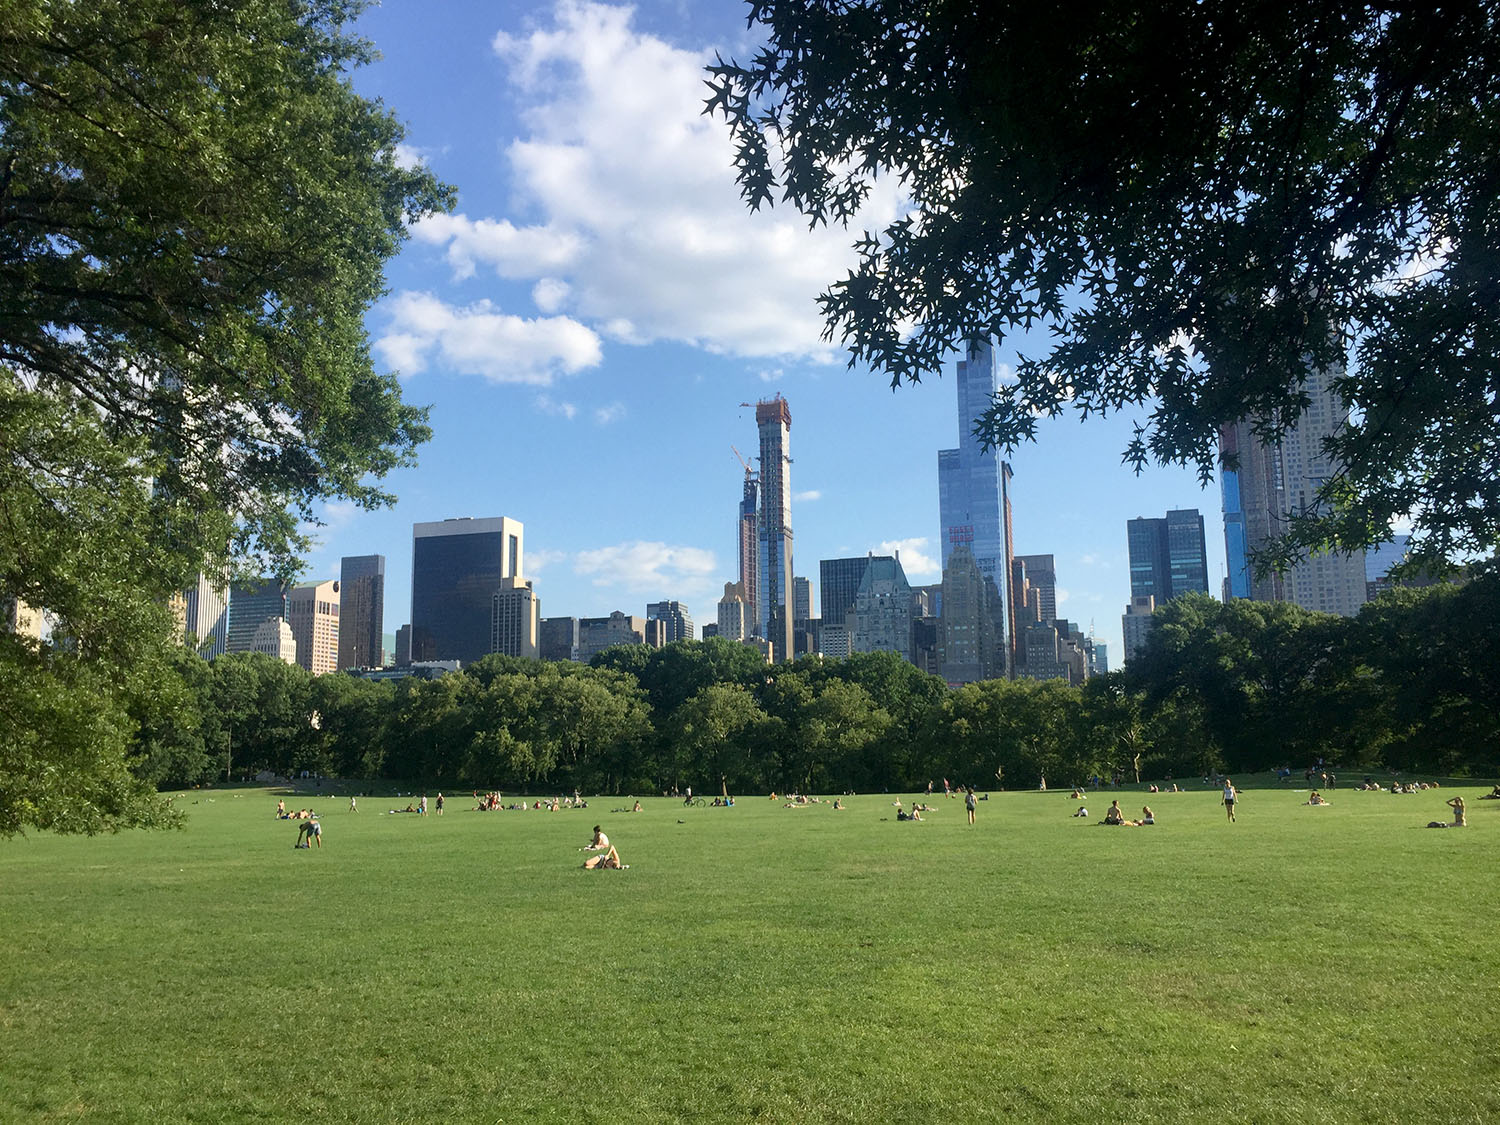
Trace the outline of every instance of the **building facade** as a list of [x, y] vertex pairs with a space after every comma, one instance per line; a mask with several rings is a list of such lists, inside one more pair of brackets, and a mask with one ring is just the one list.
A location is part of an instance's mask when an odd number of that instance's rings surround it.
[[999, 597], [992, 584], [980, 571], [966, 544], [959, 544], [953, 550], [944, 569], [941, 602], [942, 611], [938, 626], [938, 673], [951, 685], [960, 685], [1005, 675], [1007, 640], [997, 624], [994, 602]]
[[753, 631], [759, 621], [755, 600], [759, 590], [758, 568], [759, 550], [759, 481], [750, 468], [746, 466], [741, 500], [738, 509], [737, 529], [738, 582], [749, 610], [750, 631]]
[[625, 614], [620, 611], [613, 611], [608, 617], [579, 619], [579, 661], [587, 663], [602, 650], [618, 644], [638, 645], [646, 643], [647, 626], [644, 618]]
[[492, 597], [490, 652], [516, 657], [535, 659], [539, 657], [540, 602], [530, 581], [506, 578]]
[[227, 583], [200, 573], [196, 585], [183, 592], [183, 610], [182, 623], [186, 642], [205, 658], [213, 658], [227, 652], [230, 590]]
[[875, 556], [871, 555], [855, 599], [854, 620], [855, 624], [851, 647], [854, 652], [892, 651], [911, 661], [913, 606], [912, 591], [897, 556]]
[[665, 637], [663, 644], [696, 639], [694, 622], [686, 607], [678, 601], [661, 601], [647, 604], [646, 615], [648, 620], [659, 620], [664, 623]]
[[262, 624], [269, 620], [287, 620], [287, 589], [274, 579], [264, 579], [255, 582], [232, 586], [230, 592], [226, 651], [233, 653], [259, 651], [255, 646], [255, 637]]
[[1165, 518], [1137, 518], [1126, 522], [1132, 597], [1152, 596], [1158, 606], [1185, 592], [1209, 592], [1204, 519], [1196, 509], [1167, 511]]
[[340, 576], [340, 621], [338, 666], [342, 669], [383, 666], [384, 662], [384, 594], [386, 559], [382, 554], [344, 557], [341, 561]]
[[1018, 555], [1014, 558], [1023, 565], [1026, 579], [1036, 597], [1040, 622], [1045, 623], [1055, 621], [1057, 616], [1055, 557], [1050, 554], [1038, 555]]
[[[945, 572], [955, 549], [966, 547], [983, 577], [993, 585], [1001, 597], [993, 610], [1009, 649], [1009, 588], [1008, 489], [1009, 467], [1002, 462], [996, 447], [985, 448], [974, 432], [975, 421], [988, 410], [999, 387], [998, 369], [992, 346], [988, 340], [971, 344], [956, 369], [959, 445], [955, 448], [938, 451], [942, 564]], [[1002, 663], [1009, 666], [1008, 652]]]
[[1317, 490], [1341, 469], [1328, 453], [1324, 442], [1347, 425], [1348, 411], [1333, 389], [1334, 371], [1311, 371], [1303, 387], [1309, 401], [1305, 412], [1276, 439], [1266, 439], [1256, 432], [1261, 427], [1255, 419], [1243, 419], [1220, 429], [1221, 479], [1228, 574], [1226, 582], [1227, 595], [1266, 601], [1288, 601], [1310, 610], [1353, 616], [1367, 598], [1364, 551], [1300, 557], [1285, 574], [1255, 575], [1252, 559], [1270, 540], [1284, 533], [1292, 514], [1318, 510]]
[[723, 595], [717, 605], [717, 636], [734, 641], [742, 641], [751, 635], [752, 612], [741, 583], [725, 583]]
[[268, 617], [257, 626], [252, 636], [249, 649], [245, 650], [271, 656], [288, 664], [298, 664], [296, 642], [291, 625], [284, 619], [277, 617]]
[[758, 528], [757, 590], [756, 607], [761, 635], [772, 643], [776, 660], [791, 660], [793, 651], [794, 608], [793, 603], [793, 535], [790, 510], [791, 499], [789, 475], [790, 458], [789, 445], [790, 412], [786, 400], [779, 396], [758, 402], [756, 412], [760, 449], [760, 506]]
[[455, 660], [468, 665], [491, 651], [493, 600], [506, 579], [523, 580], [524, 532], [521, 522], [505, 517], [473, 519], [465, 518], [413, 524], [411, 660]]
[[540, 619], [539, 627], [538, 656], [544, 660], [558, 660], [577, 661], [579, 657], [580, 632], [579, 621], [575, 616]]
[[1136, 658], [1144, 647], [1154, 624], [1155, 598], [1150, 595], [1133, 597], [1122, 618], [1122, 630], [1126, 663]]
[[296, 645], [297, 662], [314, 676], [338, 670], [340, 610], [340, 585], [337, 579], [298, 584], [290, 589], [287, 601], [288, 619]]
[[[820, 581], [819, 588], [821, 618], [825, 632], [830, 627], [842, 628], [851, 633], [853, 628], [851, 617], [860, 585], [869, 562], [869, 556], [822, 560], [819, 564]], [[824, 648], [825, 654], [834, 656]]]

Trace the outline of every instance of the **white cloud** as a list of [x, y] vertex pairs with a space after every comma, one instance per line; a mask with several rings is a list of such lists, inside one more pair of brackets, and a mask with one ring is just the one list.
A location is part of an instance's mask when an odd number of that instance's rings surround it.
[[577, 413], [577, 408], [572, 402], [554, 400], [550, 395], [542, 394], [537, 396], [535, 402], [537, 407], [541, 412], [560, 416], [572, 421]]
[[556, 278], [547, 277], [538, 281], [532, 289], [532, 299], [538, 310], [544, 313], [555, 313], [561, 309], [571, 291], [571, 287], [566, 282]]
[[[852, 240], [860, 230], [882, 225], [899, 212], [899, 190], [891, 177], [878, 182], [867, 210], [847, 228], [809, 230], [802, 216], [788, 207], [748, 212], [733, 177], [733, 144], [723, 120], [703, 117], [704, 68], [713, 51], [683, 49], [633, 27], [634, 9], [578, 0], [558, 0], [547, 22], [518, 32], [501, 31], [492, 42], [529, 132], [506, 147], [515, 195], [527, 218], [434, 217], [418, 226], [417, 237], [444, 248], [456, 274], [464, 278], [482, 264], [509, 278], [532, 278], [565, 284], [568, 311], [605, 337], [629, 344], [671, 339], [729, 355], [833, 361], [837, 350], [821, 338], [822, 322], [814, 297], [853, 263]], [[556, 310], [562, 291], [552, 286], [537, 289], [538, 309]]]
[[594, 420], [600, 425], [606, 425], [611, 424], [624, 418], [627, 412], [625, 406], [619, 401], [594, 409]]
[[577, 233], [532, 226], [517, 228], [509, 220], [469, 219], [464, 214], [440, 214], [426, 217], [412, 227], [413, 236], [421, 241], [446, 248], [446, 257], [458, 278], [467, 278], [475, 273], [477, 263], [487, 264], [504, 278], [523, 278], [562, 269], [581, 258], [584, 243]]
[[375, 349], [384, 361], [409, 376], [424, 370], [435, 352], [446, 368], [458, 373], [480, 375], [494, 382], [548, 385], [560, 374], [569, 374], [599, 364], [602, 358], [600, 339], [591, 329], [568, 317], [523, 318], [504, 313], [486, 299], [464, 307], [451, 305], [428, 293], [404, 291], [382, 306], [390, 321], [389, 331], [376, 342]]
[[426, 163], [426, 152], [422, 149], [399, 141], [394, 147], [394, 156], [397, 166], [406, 170], [412, 170]]
[[670, 545], [660, 542], [635, 541], [579, 552], [574, 556], [574, 568], [577, 573], [591, 576], [595, 587], [617, 587], [630, 592], [670, 593], [683, 600], [709, 591], [717, 565], [714, 552], [702, 548]]
[[553, 564], [567, 561], [571, 557], [569, 553], [565, 551], [545, 550], [528, 550], [525, 555], [524, 562], [526, 576], [533, 577], [538, 575], [548, 567]]
[[793, 502], [811, 502], [819, 500], [823, 497], [820, 490], [805, 490], [807, 491], [793, 492]]
[[1072, 596], [1069, 590], [1057, 585], [1054, 589], [1055, 604], [1059, 610]]
[[887, 555], [899, 554], [903, 572], [909, 578], [939, 577], [941, 573], [941, 562], [926, 553], [929, 541], [925, 536], [898, 540], [880, 542], [876, 553]]

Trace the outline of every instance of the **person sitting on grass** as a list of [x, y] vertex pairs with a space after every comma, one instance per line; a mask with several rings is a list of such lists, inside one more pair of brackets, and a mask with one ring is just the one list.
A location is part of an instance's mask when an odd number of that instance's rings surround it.
[[607, 851], [584, 860], [583, 867], [590, 870], [613, 869], [621, 869], [625, 866], [621, 862], [617, 850], [611, 845]]
[[1074, 818], [1089, 818], [1089, 813], [1087, 807], [1080, 805], [1071, 816]]
[[610, 843], [607, 835], [602, 832], [601, 826], [595, 825], [593, 831], [593, 835], [590, 843], [580, 850], [595, 851], [603, 851], [610, 848]]
[[1305, 804], [1311, 806], [1325, 806], [1329, 804], [1327, 800], [1323, 798], [1319, 792], [1314, 790]]
[[1454, 810], [1453, 817], [1453, 827], [1462, 827], [1466, 826], [1466, 817], [1465, 802], [1461, 796], [1457, 796], [1445, 802]]
[[1104, 825], [1123, 826], [1126, 822], [1122, 810], [1119, 805], [1118, 799], [1112, 801], [1111, 805], [1106, 812], [1105, 817], [1101, 824]]
[[1136, 823], [1141, 826], [1147, 826], [1155, 824], [1154, 814], [1149, 806], [1144, 806], [1142, 812], [1142, 819]]

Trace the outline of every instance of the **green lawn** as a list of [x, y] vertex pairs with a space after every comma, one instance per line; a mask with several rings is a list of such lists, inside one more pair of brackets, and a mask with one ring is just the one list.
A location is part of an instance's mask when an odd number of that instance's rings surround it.
[[[1500, 954], [1500, 802], [1474, 800], [1488, 786], [1405, 796], [1337, 790], [1320, 810], [1293, 788], [1248, 790], [1238, 823], [1227, 824], [1216, 792], [1121, 796], [1131, 814], [1149, 799], [1161, 822], [1153, 828], [1114, 829], [1071, 818], [1067, 792], [995, 795], [969, 829], [959, 800], [943, 801], [926, 824], [898, 824], [886, 795], [792, 811], [748, 796], [730, 811], [649, 799], [642, 814], [610, 813], [629, 801], [601, 797], [583, 811], [478, 814], [454, 797], [444, 818], [386, 814], [396, 799], [320, 800], [325, 847], [294, 851], [295, 826], [271, 818], [276, 796], [262, 789], [184, 795], [186, 831], [89, 839], [34, 836], [0, 844], [0, 1119], [105, 1121], [422, 1120], [625, 1122], [688, 1118], [773, 1121], [970, 1120], [1500, 1121], [1500, 1021], [1494, 1000]], [[597, 821], [615, 839], [629, 871], [583, 872], [578, 850]], [[1456, 791], [1469, 799], [1467, 830], [1425, 831]], [[1100, 793], [1087, 801], [1097, 820], [1109, 799]]]

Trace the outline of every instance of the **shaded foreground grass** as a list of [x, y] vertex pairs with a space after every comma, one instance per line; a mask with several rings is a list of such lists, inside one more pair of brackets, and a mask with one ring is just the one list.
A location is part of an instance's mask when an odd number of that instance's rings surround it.
[[[295, 826], [271, 819], [276, 797], [258, 789], [185, 796], [187, 831], [86, 840], [36, 836], [0, 846], [0, 1115], [17, 1119], [252, 1121], [316, 1114], [331, 1120], [617, 1121], [677, 1119], [863, 1121], [912, 1113], [949, 1119], [1363, 1121], [1500, 1119], [1500, 1022], [1491, 999], [1499, 960], [1500, 803], [1474, 800], [1483, 789], [1441, 789], [1418, 796], [1335, 791], [1331, 808], [1304, 808], [1302, 792], [1251, 789], [1231, 826], [1212, 792], [1121, 796], [1130, 812], [1149, 800], [1162, 822], [1153, 828], [1111, 829], [1074, 819], [1065, 793], [996, 795], [968, 828], [959, 800], [943, 801], [926, 824], [897, 824], [888, 797], [856, 796], [845, 813], [744, 798], [734, 810], [688, 809], [657, 798], [640, 814], [610, 814], [623, 801], [601, 797], [585, 811], [482, 814], [451, 798], [444, 818], [385, 814], [395, 800], [321, 801], [325, 848], [294, 851]], [[597, 821], [612, 835], [630, 871], [583, 872], [578, 850]], [[1426, 832], [1455, 791], [1468, 798], [1470, 829]], [[1089, 798], [1096, 820], [1109, 799]]]

